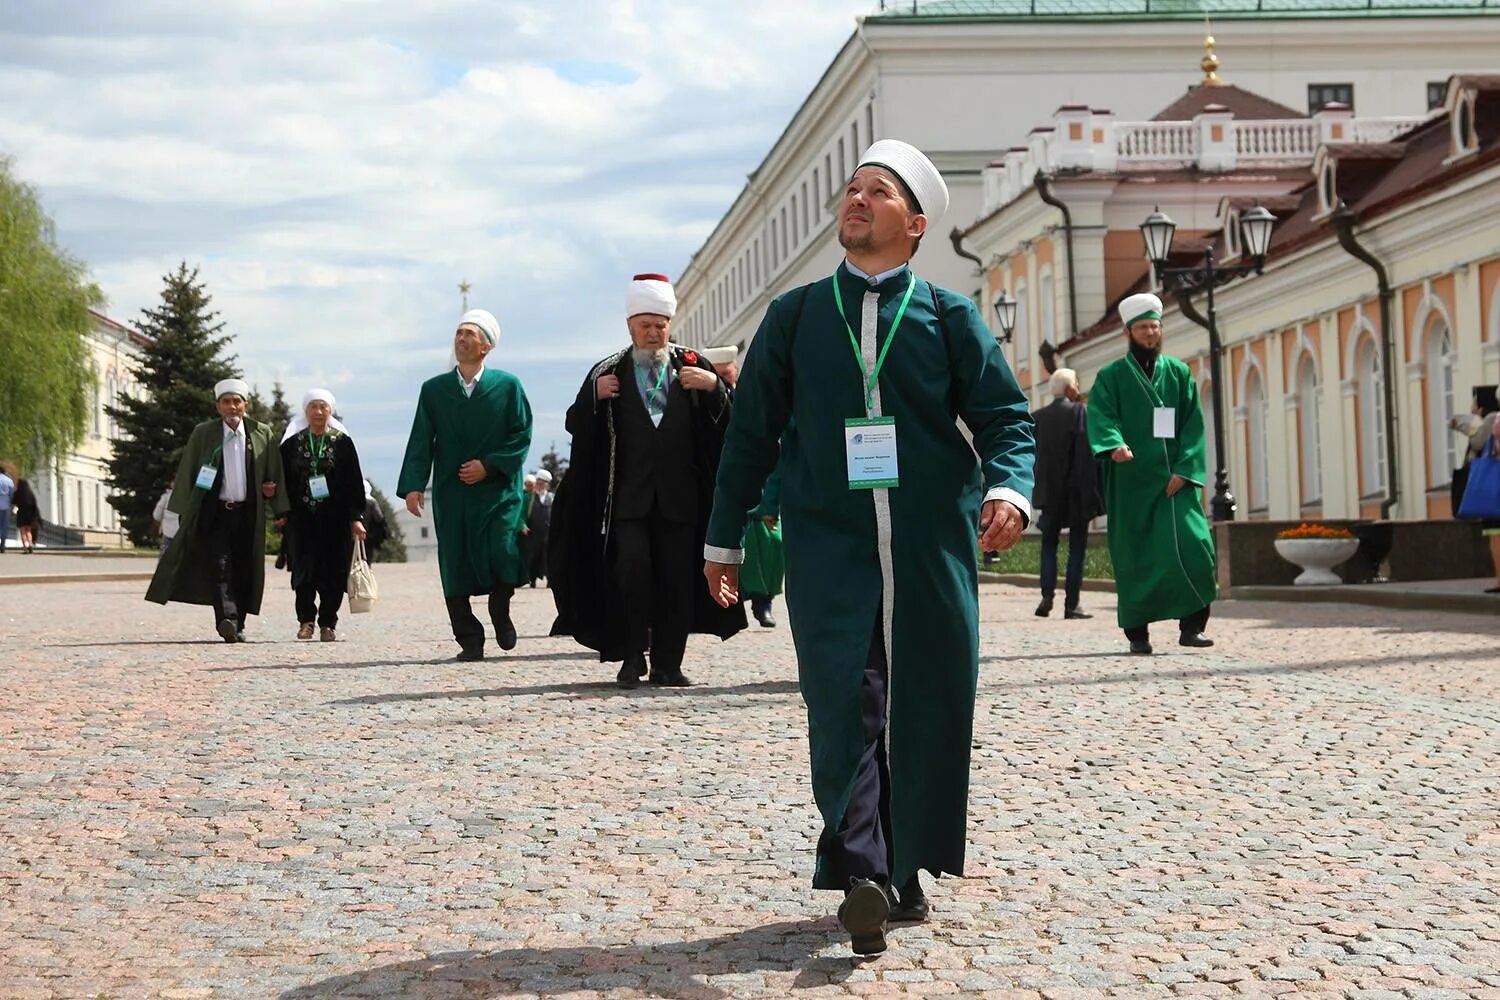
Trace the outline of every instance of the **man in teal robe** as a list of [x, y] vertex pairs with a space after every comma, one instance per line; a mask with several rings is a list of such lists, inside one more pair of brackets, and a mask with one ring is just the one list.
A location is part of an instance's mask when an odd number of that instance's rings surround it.
[[425, 490], [431, 477], [440, 574], [453, 633], [460, 646], [458, 661], [482, 660], [485, 630], [470, 608], [470, 596], [488, 595], [489, 614], [502, 650], [514, 649], [518, 638], [510, 616], [510, 601], [516, 587], [528, 579], [521, 546], [522, 467], [531, 445], [532, 414], [520, 380], [510, 373], [485, 367], [484, 360], [498, 341], [499, 323], [487, 310], [471, 310], [462, 317], [454, 339], [457, 367], [423, 383], [397, 486], [413, 516], [422, 517]]
[[[932, 162], [907, 143], [882, 139], [869, 149], [843, 192], [838, 235], [848, 257], [834, 275], [774, 299], [749, 349], [724, 447], [705, 550], [708, 590], [722, 605], [736, 598], [746, 520], [779, 456], [789, 615], [808, 715], [813, 790], [823, 822], [813, 886], [846, 892], [838, 914], [858, 954], [881, 952], [887, 920], [925, 918], [927, 905], [918, 872], [963, 874], [978, 639], [976, 528], [986, 551], [1010, 547], [1028, 519], [1034, 444], [1027, 402], [971, 299], [921, 280], [908, 265], [922, 234], [948, 207], [947, 189]], [[889, 419], [894, 419], [896, 454], [889, 452]]]
[[1135, 654], [1150, 655], [1149, 626], [1152, 621], [1178, 619], [1182, 647], [1209, 647], [1214, 643], [1203, 634], [1216, 594], [1216, 553], [1201, 493], [1206, 479], [1205, 424], [1197, 385], [1186, 363], [1161, 353], [1161, 301], [1155, 295], [1144, 293], [1126, 298], [1119, 307], [1129, 343], [1126, 355], [1100, 369], [1090, 393], [1088, 431], [1092, 452], [1104, 462], [1104, 488], [1109, 547], [1117, 588], [1117, 619]]

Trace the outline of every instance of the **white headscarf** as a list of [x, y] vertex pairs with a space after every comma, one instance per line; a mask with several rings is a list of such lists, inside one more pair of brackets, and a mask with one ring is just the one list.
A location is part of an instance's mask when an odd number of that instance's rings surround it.
[[[305, 410], [311, 402], [321, 400], [327, 403], [331, 411], [337, 407], [334, 395], [328, 389], [316, 388], [303, 393], [301, 408], [288, 425], [282, 437], [283, 443], [310, 426]], [[330, 415], [327, 427], [347, 435], [347, 428], [335, 417]]]

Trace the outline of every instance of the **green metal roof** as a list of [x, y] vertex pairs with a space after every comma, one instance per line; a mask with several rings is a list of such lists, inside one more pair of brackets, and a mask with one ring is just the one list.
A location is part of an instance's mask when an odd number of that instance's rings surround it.
[[1444, 16], [1500, 16], [1500, 0], [883, 0], [867, 20], [882, 23], [922, 23], [968, 21], [1049, 20], [1101, 20], [1114, 21], [1201, 20], [1206, 16], [1221, 20], [1257, 19]]

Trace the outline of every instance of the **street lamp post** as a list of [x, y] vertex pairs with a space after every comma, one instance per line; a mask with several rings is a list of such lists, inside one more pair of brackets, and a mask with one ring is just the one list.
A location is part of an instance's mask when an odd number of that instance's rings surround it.
[[999, 344], [1009, 342], [1012, 338], [1017, 311], [1018, 301], [1002, 289], [994, 301], [994, 307], [1001, 333], [995, 338]]
[[[1184, 314], [1206, 329], [1208, 335], [1211, 378], [1211, 401], [1214, 417], [1216, 471], [1215, 490], [1210, 504], [1213, 521], [1233, 521], [1237, 505], [1230, 489], [1226, 463], [1221, 367], [1222, 348], [1216, 318], [1214, 288], [1238, 277], [1261, 273], [1276, 217], [1262, 206], [1257, 205], [1242, 216], [1240, 221], [1244, 245], [1253, 263], [1246, 265], [1216, 264], [1212, 244], [1204, 249], [1202, 264], [1188, 267], [1167, 267], [1176, 224], [1160, 210], [1154, 211], [1140, 226], [1147, 253], [1163, 285], [1177, 294]], [[1206, 316], [1201, 316], [1189, 306], [1191, 293], [1200, 289], [1206, 294]]]

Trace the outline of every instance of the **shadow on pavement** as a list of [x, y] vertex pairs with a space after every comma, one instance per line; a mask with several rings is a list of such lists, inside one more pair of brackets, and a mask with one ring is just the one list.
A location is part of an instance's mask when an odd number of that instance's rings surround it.
[[319, 1000], [326, 997], [361, 996], [408, 1000], [457, 996], [495, 998], [521, 994], [547, 996], [625, 988], [677, 1000], [723, 1000], [732, 992], [691, 978], [747, 973], [799, 971], [794, 987], [808, 988], [844, 982], [860, 962], [852, 957], [811, 958], [819, 950], [840, 939], [841, 933], [832, 918], [771, 924], [709, 938], [659, 945], [592, 946], [448, 952], [327, 979], [281, 993], [280, 1000]]
[[[1476, 634], [1474, 618], [1479, 618], [1500, 629], [1500, 619], [1483, 611], [1459, 610], [1441, 612], [1330, 602], [1293, 603], [1239, 600], [1215, 602], [1212, 617], [1252, 622], [1254, 628], [1275, 629], [1367, 628], [1377, 632], [1397, 634], [1428, 633]], [[1496, 610], [1500, 610], [1500, 600], [1496, 601]]]
[[[239, 645], [226, 643], [220, 636], [215, 635], [211, 637], [197, 640], [120, 640], [105, 642], [71, 643], [60, 643], [44, 644], [42, 648], [114, 648], [124, 646], [185, 646], [214, 645], [218, 646]], [[278, 640], [260, 640], [259, 644], [267, 644]], [[246, 645], [258, 644], [252, 637]]]
[[[412, 666], [456, 665], [457, 661], [451, 655], [432, 659], [361, 661], [347, 662], [272, 664], [229, 666], [210, 668], [209, 672], [245, 671], [354, 669]], [[500, 665], [508, 661], [596, 659], [596, 654], [585, 652], [558, 654], [497, 654], [477, 663]]]
[[[1270, 664], [1238, 666], [1209, 662], [1199, 669], [1189, 668], [1186, 663], [1178, 669], [1146, 670], [1093, 677], [1063, 677], [1005, 683], [980, 683], [980, 691], [1002, 691], [1057, 687], [1086, 687], [1159, 680], [1176, 681], [1211, 681], [1215, 679], [1242, 676], [1290, 675], [1350, 669], [1377, 668], [1390, 665], [1459, 660], [1483, 661], [1494, 656], [1493, 648], [1488, 648], [1426, 653], [1416, 657], [1409, 654], [1336, 660], [1307, 664]], [[1144, 667], [1160, 657], [1136, 657]], [[1079, 654], [1076, 659], [1087, 659], [1092, 654]], [[988, 662], [1000, 658], [984, 657], [981, 662]], [[1021, 657], [1020, 659], [1041, 659], [1045, 657]], [[1065, 656], [1051, 656], [1046, 658], [1070, 658]]]
[[628, 690], [617, 687], [614, 682], [600, 680], [527, 686], [420, 692], [407, 692], [364, 696], [327, 702], [330, 706], [351, 705], [370, 705], [429, 700], [513, 697], [544, 694], [565, 694], [577, 699], [618, 697], [628, 698], [689, 697], [711, 695], [795, 694], [800, 690], [796, 681], [766, 681], [726, 686], [697, 685], [686, 688], [673, 688], [643, 684], [637, 688]]

